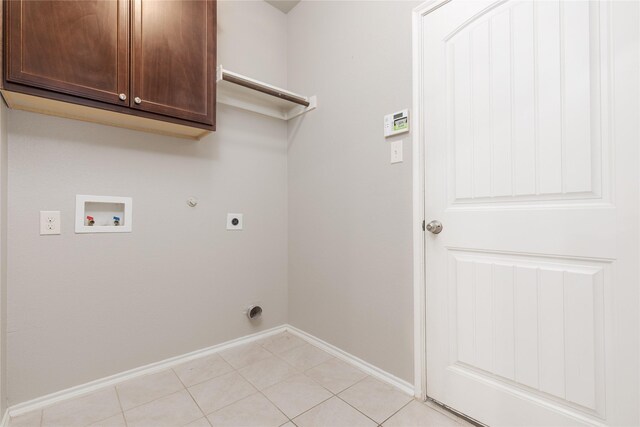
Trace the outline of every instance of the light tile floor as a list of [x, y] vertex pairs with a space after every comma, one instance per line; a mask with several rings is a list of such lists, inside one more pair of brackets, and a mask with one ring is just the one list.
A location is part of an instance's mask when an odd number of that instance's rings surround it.
[[417, 401], [393, 387], [374, 378], [297, 337], [286, 332], [265, 339], [194, 360], [163, 371], [127, 381], [72, 400], [62, 402], [11, 419], [10, 427], [214, 427], [348, 427], [371, 426], [408, 427], [469, 425], [462, 420], [430, 404]]

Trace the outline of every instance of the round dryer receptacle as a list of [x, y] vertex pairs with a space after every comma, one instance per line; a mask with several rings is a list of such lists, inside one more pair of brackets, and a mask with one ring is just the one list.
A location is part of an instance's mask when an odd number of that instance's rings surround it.
[[250, 306], [247, 310], [247, 316], [250, 320], [254, 320], [262, 316], [262, 311], [263, 311], [261, 306], [253, 305], [255, 306]]

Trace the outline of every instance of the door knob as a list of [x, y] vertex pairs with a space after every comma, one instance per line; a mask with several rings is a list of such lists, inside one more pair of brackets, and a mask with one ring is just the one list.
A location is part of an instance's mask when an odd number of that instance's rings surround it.
[[140, 99], [142, 98], [136, 97], [135, 96], [134, 101], [137, 104], [141, 104], [142, 100]]
[[436, 220], [433, 220], [426, 225], [426, 230], [434, 234], [439, 234], [443, 230], [443, 226], [441, 222]]
[[120, 94], [119, 95], [119, 99], [123, 101], [125, 101], [127, 98], [126, 94], [122, 93]]

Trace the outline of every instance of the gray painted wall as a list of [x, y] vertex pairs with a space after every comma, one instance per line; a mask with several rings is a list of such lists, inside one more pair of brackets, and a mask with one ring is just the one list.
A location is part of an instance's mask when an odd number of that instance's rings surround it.
[[[261, 1], [220, 1], [219, 6], [219, 60], [226, 68], [307, 94], [318, 94], [319, 109], [290, 123], [219, 105], [219, 131], [199, 143], [17, 111], [8, 111], [9, 166], [8, 259], [8, 398], [12, 404], [288, 322], [408, 381], [412, 380], [411, 150], [409, 136], [404, 135], [405, 163], [389, 165], [389, 143], [382, 135], [382, 115], [411, 105], [410, 11], [418, 2], [326, 2], [304, 1], [287, 16]], [[120, 195], [134, 198], [134, 230], [132, 234], [76, 235], [72, 228], [76, 194]], [[62, 236], [38, 236], [38, 211], [62, 210]], [[265, 307], [264, 320], [254, 327], [242, 316], [244, 306], [257, 301]], [[226, 212], [244, 212], [245, 231], [237, 233], [224, 230]], [[184, 203], [189, 195], [198, 197], [201, 203], [193, 210]]]
[[[287, 128], [284, 122], [219, 105], [217, 132], [199, 143], [17, 111], [9, 111], [9, 194], [8, 361], [10, 404], [14, 404], [69, 387], [285, 323], [287, 319]], [[282, 85], [286, 85], [286, 16], [263, 2], [219, 2], [219, 62], [229, 69]], [[74, 234], [73, 223], [76, 194], [133, 196], [134, 216], [132, 234]], [[61, 210], [62, 236], [39, 236], [39, 210]], [[264, 319], [258, 326], [251, 326], [241, 310], [256, 300], [265, 305]], [[226, 212], [245, 213], [245, 231], [226, 232]], [[194, 195], [201, 201], [197, 208], [189, 208], [185, 200]]]
[[288, 14], [288, 83], [291, 90], [318, 96], [319, 109], [289, 124], [289, 317], [290, 323], [379, 367], [409, 382], [413, 381], [412, 224], [412, 176], [410, 135], [393, 138], [404, 140], [404, 163], [390, 165], [390, 142], [383, 137], [383, 115], [411, 106], [411, 11], [420, 2], [406, 1], [303, 1]]
[[7, 343], [7, 234], [8, 170], [8, 143], [7, 120], [7, 108], [4, 102], [0, 100], [0, 413], [4, 414], [7, 407], [7, 371], [6, 367]]

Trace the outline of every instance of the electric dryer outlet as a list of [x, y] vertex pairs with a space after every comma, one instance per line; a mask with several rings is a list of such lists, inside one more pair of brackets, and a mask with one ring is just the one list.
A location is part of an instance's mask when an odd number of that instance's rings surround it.
[[236, 231], [244, 230], [243, 229], [243, 214], [235, 213], [229, 213], [227, 216], [227, 230]]

